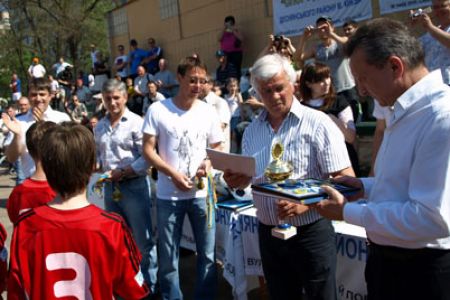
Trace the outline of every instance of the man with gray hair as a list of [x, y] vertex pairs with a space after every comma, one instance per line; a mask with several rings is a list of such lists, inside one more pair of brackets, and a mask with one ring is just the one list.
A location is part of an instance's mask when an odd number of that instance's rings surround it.
[[361, 192], [348, 199], [351, 200], [367, 197], [367, 202], [350, 202], [336, 190], [325, 187], [330, 199], [322, 201], [317, 207], [320, 213], [328, 218], [342, 220], [365, 228], [369, 242], [368, 258], [365, 272], [369, 299], [450, 299], [450, 110], [450, 89], [443, 81], [440, 69], [429, 73], [424, 62], [424, 53], [419, 41], [413, 37], [406, 26], [392, 19], [379, 18], [371, 21], [360, 27], [350, 39], [347, 48], [351, 68], [361, 94], [375, 97], [381, 106], [390, 107], [392, 111], [376, 161], [374, 178], [343, 178], [339, 180], [361, 188]]
[[147, 175], [148, 164], [142, 155], [142, 133], [143, 119], [126, 108], [127, 96], [127, 91], [124, 83], [115, 79], [110, 79], [104, 83], [102, 90], [103, 100], [107, 113], [98, 123], [94, 130], [98, 159], [102, 171], [109, 175], [104, 187], [105, 210], [118, 213], [124, 218], [131, 230], [142, 255], [141, 268], [145, 280], [153, 293], [155, 292], [155, 286], [157, 278], [157, 266], [156, 245], [153, 239], [151, 213], [151, 203], [149, 185]]
[[[347, 152], [343, 135], [335, 124], [325, 114], [302, 105], [294, 95], [294, 83], [297, 75], [289, 62], [278, 54], [270, 54], [262, 57], [256, 61], [251, 70], [252, 85], [256, 90], [265, 106], [264, 111], [249, 125], [244, 133], [242, 144], [242, 154], [256, 157], [256, 177], [252, 178], [242, 174], [226, 171], [223, 178], [231, 188], [244, 188], [250, 184], [267, 181], [264, 175], [265, 169], [271, 160], [271, 147], [276, 142], [282, 143], [284, 150], [282, 160], [292, 162], [293, 168], [292, 178], [318, 178], [325, 179], [336, 176], [345, 175], [353, 176], [354, 174]], [[309, 299], [336, 299], [335, 269], [336, 265], [336, 250], [333, 227], [329, 221], [321, 217], [314, 209], [273, 197], [254, 195], [253, 200], [256, 207], [259, 224], [259, 240], [263, 269], [271, 299], [299, 299], [304, 289]], [[298, 234], [286, 240], [281, 240], [271, 235], [271, 228], [279, 224], [281, 218], [296, 227]]]

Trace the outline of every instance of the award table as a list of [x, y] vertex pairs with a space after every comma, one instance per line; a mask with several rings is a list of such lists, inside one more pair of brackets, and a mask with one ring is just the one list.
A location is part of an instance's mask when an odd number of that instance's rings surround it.
[[[225, 278], [232, 287], [234, 299], [241, 300], [246, 300], [248, 291], [255, 286], [248, 282], [249, 276], [263, 276], [262, 266], [258, 242], [258, 222], [255, 208], [251, 208], [237, 212], [231, 210], [219, 208], [216, 212], [216, 245], [217, 259], [223, 263], [224, 270], [223, 274]], [[366, 236], [363, 228], [342, 222], [332, 222], [336, 232], [337, 258], [337, 269], [336, 274], [338, 299], [366, 299], [367, 295], [364, 277], [364, 272], [367, 255]], [[185, 218], [181, 246], [188, 249], [195, 251], [195, 244], [188, 218]]]

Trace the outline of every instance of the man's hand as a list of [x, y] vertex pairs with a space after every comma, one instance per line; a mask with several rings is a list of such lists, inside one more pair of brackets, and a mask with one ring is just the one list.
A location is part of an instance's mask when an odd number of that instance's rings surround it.
[[124, 170], [120, 168], [115, 168], [117, 169], [111, 170], [110, 174], [110, 178], [109, 179], [114, 182], [120, 181], [122, 179]]
[[313, 34], [315, 30], [314, 26], [310, 25], [308, 26], [304, 29], [304, 31], [303, 38], [305, 39], [309, 39]]
[[236, 173], [229, 170], [225, 170], [223, 177], [225, 181], [230, 188], [239, 189], [243, 189], [247, 187], [251, 182], [252, 177], [240, 173]]
[[293, 203], [293, 202], [281, 199], [277, 201], [278, 209], [278, 218], [282, 220], [286, 218], [291, 217], [302, 214], [303, 213], [309, 210], [309, 207], [305, 205]]
[[327, 193], [329, 197], [327, 200], [323, 200], [316, 204], [315, 207], [320, 214], [324, 217], [331, 220], [343, 220], [343, 212], [344, 206], [347, 201], [343, 195], [333, 188], [329, 186], [322, 186], [321, 188]]
[[44, 120], [43, 119], [44, 112], [38, 107], [36, 106], [35, 107], [34, 106], [32, 111], [33, 115], [33, 119], [34, 118], [36, 122]]
[[363, 184], [361, 180], [357, 178], [349, 176], [342, 176], [340, 177], [335, 177], [331, 180], [334, 182], [343, 184], [347, 186], [358, 188], [361, 189], [357, 192], [347, 196], [348, 201], [354, 201], [359, 199], [364, 198], [364, 188]]
[[2, 118], [3, 122], [8, 129], [10, 131], [16, 135], [20, 135], [22, 134], [22, 130], [19, 120], [18, 122], [16, 118], [11, 119], [7, 113], [2, 113]]
[[172, 181], [177, 188], [182, 191], [188, 191], [193, 188], [194, 184], [193, 184], [192, 180], [185, 175], [179, 172], [177, 172], [171, 176], [172, 180]]
[[211, 169], [211, 161], [208, 159], [204, 159], [198, 168], [196, 173], [196, 177], [199, 178], [205, 177], [207, 174]]

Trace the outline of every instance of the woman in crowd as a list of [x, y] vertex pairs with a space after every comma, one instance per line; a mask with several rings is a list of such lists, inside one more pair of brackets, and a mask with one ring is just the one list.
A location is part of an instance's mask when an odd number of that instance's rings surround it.
[[328, 115], [340, 129], [344, 136], [352, 166], [357, 176], [359, 173], [359, 165], [358, 156], [354, 145], [356, 137], [356, 130], [353, 116], [351, 106], [344, 97], [337, 98], [331, 82], [331, 73], [330, 69], [327, 65], [320, 63], [312, 63], [304, 67], [300, 78], [299, 89], [303, 104], [322, 111]]

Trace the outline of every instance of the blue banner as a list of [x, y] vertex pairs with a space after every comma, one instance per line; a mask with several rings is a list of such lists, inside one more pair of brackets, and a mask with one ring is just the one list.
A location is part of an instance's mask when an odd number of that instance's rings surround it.
[[431, 1], [427, 0], [379, 0], [380, 10], [380, 15], [392, 13], [400, 11], [404, 11], [417, 8], [431, 5]]
[[286, 0], [273, 0], [273, 6], [274, 34], [278, 35], [293, 36], [302, 34], [305, 27], [309, 25], [315, 25], [315, 20], [321, 16], [331, 17], [335, 26], [340, 26], [346, 21], [350, 19], [357, 21], [366, 20], [372, 18], [372, 7], [371, 0]]

